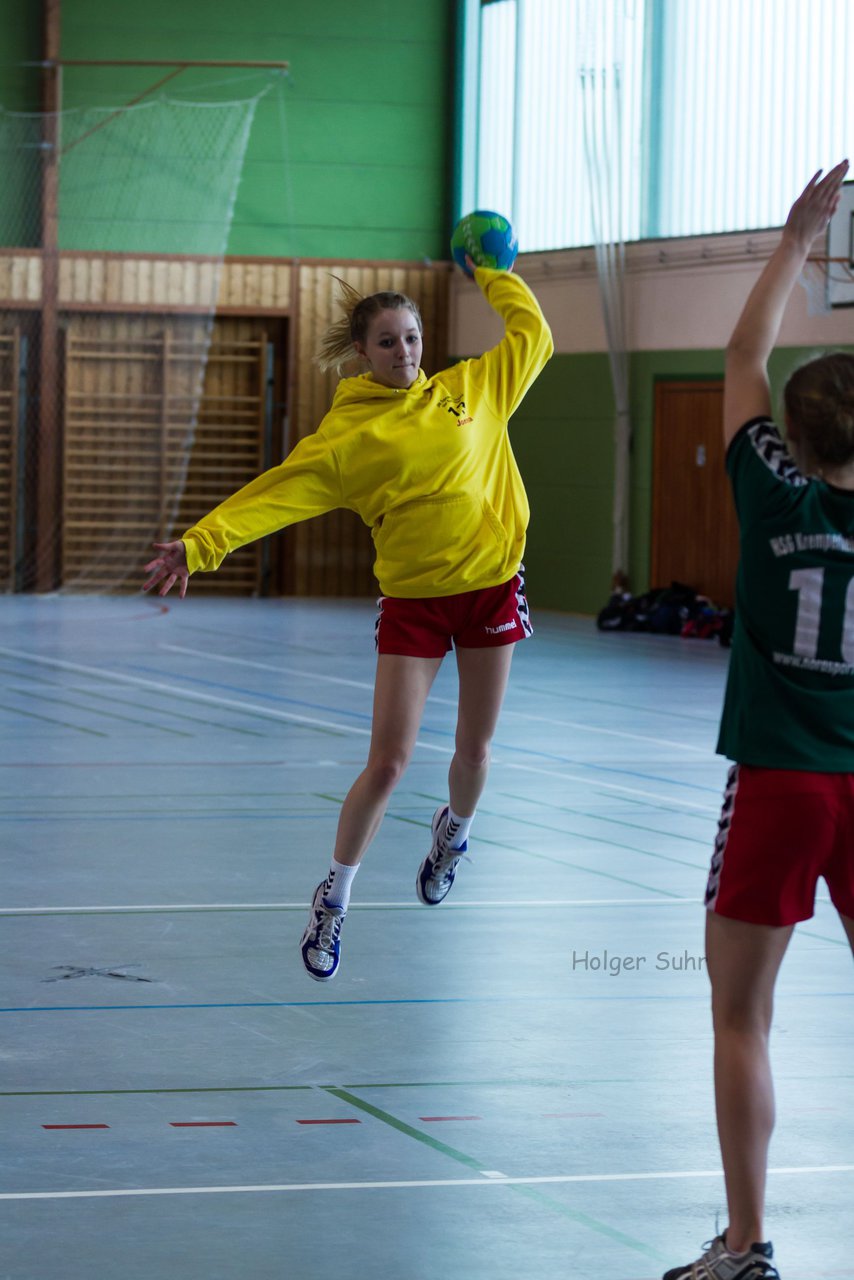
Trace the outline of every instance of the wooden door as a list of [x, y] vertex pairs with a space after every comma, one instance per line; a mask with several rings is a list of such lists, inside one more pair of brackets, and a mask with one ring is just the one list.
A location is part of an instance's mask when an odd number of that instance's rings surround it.
[[710, 381], [658, 382], [655, 389], [652, 524], [651, 587], [663, 587], [677, 580], [710, 597], [717, 606], [734, 605], [735, 575], [738, 559], [738, 528], [730, 486], [725, 470], [722, 432], [723, 380]]
[[0, 590], [14, 590], [16, 557], [18, 467], [17, 446], [20, 429], [18, 388], [20, 373], [21, 334], [16, 327], [10, 332], [0, 334]]

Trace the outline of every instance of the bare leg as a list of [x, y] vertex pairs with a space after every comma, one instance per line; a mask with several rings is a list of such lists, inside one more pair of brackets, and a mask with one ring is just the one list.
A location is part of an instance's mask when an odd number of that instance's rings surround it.
[[485, 785], [488, 772], [491, 740], [495, 731], [509, 675], [515, 645], [507, 645], [493, 648], [461, 648], [456, 650], [459, 681], [459, 698], [455, 750], [449, 770], [449, 796], [451, 809], [461, 817], [472, 816]]
[[425, 703], [442, 660], [380, 654], [377, 662], [371, 742], [366, 766], [349, 791], [340, 813], [334, 853], [335, 860], [344, 865], [357, 865], [373, 838], [384, 815], [392, 792], [406, 769], [416, 741]]
[[840, 919], [846, 932], [853, 954], [854, 952], [854, 920], [845, 916], [840, 913]]
[[744, 923], [707, 912], [706, 953], [711, 984], [715, 1041], [714, 1070], [717, 1120], [729, 1211], [726, 1245], [737, 1253], [764, 1239], [763, 1218], [768, 1149], [774, 1125], [774, 1097], [768, 1046], [776, 978], [794, 927], [781, 928]]

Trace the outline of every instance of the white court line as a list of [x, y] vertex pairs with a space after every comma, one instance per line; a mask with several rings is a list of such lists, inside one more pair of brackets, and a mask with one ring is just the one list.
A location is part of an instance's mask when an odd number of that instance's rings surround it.
[[[706, 748], [666, 739], [611, 729], [578, 722], [552, 718], [519, 711], [505, 706], [502, 711], [502, 717], [513, 717], [520, 719], [635, 741], [640, 741], [696, 753], [712, 761], [719, 759], [715, 753]], [[184, 646], [162, 643], [159, 648], [168, 651], [281, 674], [291, 675], [314, 681], [323, 681], [371, 691], [374, 687], [372, 682], [358, 681], [300, 669], [203, 651]], [[430, 692], [429, 701], [442, 705], [457, 707], [457, 700], [444, 698]]]
[[[106, 905], [65, 907], [59, 906], [0, 908], [0, 917], [19, 915], [117, 913], [247, 911], [305, 910], [310, 904], [306, 902], [279, 902], [275, 903], [241, 903]], [[699, 897], [680, 898], [640, 898], [569, 900], [506, 900], [445, 903], [447, 909], [480, 909], [496, 907], [531, 908], [588, 906], [647, 905], [701, 905]], [[407, 900], [399, 902], [351, 902], [348, 911], [357, 911], [366, 909], [405, 910], [422, 910], [421, 904]]]
[[[164, 683], [114, 672], [57, 659], [51, 659], [0, 646], [0, 655], [10, 656], [20, 660], [91, 676], [101, 680], [113, 681], [156, 690], [177, 697], [244, 711], [276, 720], [334, 729], [342, 733], [370, 736], [372, 730], [278, 710], [260, 705], [203, 693]], [[494, 765], [568, 781], [578, 782], [589, 788], [599, 788], [631, 796], [639, 796], [646, 800], [660, 801], [669, 805], [718, 816], [720, 807], [693, 803], [684, 799], [560, 771], [495, 759]], [[419, 738], [415, 746], [447, 755], [453, 755], [454, 748], [426, 742]]]
[[[0, 1200], [54, 1200], [58, 1199], [264, 1193], [320, 1191], [449, 1188], [466, 1186], [495, 1187], [510, 1185], [554, 1185], [579, 1183], [648, 1181], [674, 1179], [705, 1178], [723, 1179], [721, 1170], [671, 1171], [613, 1174], [592, 1174], [489, 1178], [482, 1173], [478, 1178], [345, 1182], [234, 1185], [33, 1192], [0, 1192]], [[833, 1165], [771, 1168], [768, 1175], [798, 1175], [854, 1172], [854, 1165]]]
[[[248, 712], [275, 720], [305, 724], [368, 737], [372, 730], [266, 707], [262, 705], [208, 694], [165, 683], [91, 667], [58, 659], [49, 659], [0, 646], [0, 655], [12, 656], [19, 659], [94, 677], [100, 680], [114, 681], [139, 687], [151, 689], [177, 697]], [[419, 741], [416, 745], [448, 755], [453, 754], [453, 748], [440, 746]]]
[[[248, 667], [253, 669], [282, 674], [293, 675], [307, 679], [342, 685], [372, 692], [375, 685], [370, 681], [362, 681], [333, 676], [323, 672], [307, 672], [296, 668], [214, 653], [206, 650], [198, 650], [185, 646], [170, 644], [158, 644], [157, 648], [167, 651], [215, 660], [228, 664]], [[436, 698], [437, 701], [449, 702], [450, 700]]]

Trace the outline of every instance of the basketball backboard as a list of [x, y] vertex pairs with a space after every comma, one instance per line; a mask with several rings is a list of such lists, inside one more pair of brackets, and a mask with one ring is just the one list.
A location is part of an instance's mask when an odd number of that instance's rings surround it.
[[854, 180], [842, 184], [840, 204], [828, 227], [827, 246], [827, 302], [832, 307], [854, 306]]

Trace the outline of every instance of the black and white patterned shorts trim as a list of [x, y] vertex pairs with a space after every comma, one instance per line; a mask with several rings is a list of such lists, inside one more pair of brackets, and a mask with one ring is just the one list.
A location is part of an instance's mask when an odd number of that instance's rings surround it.
[[530, 613], [525, 590], [524, 567], [522, 563], [517, 574], [516, 593], [516, 607], [521, 627], [526, 638], [533, 635], [533, 627], [530, 617]]
[[739, 764], [733, 764], [728, 772], [722, 808], [711, 863], [704, 902], [707, 909], [714, 910], [718, 896], [725, 852], [730, 832], [739, 780]]

